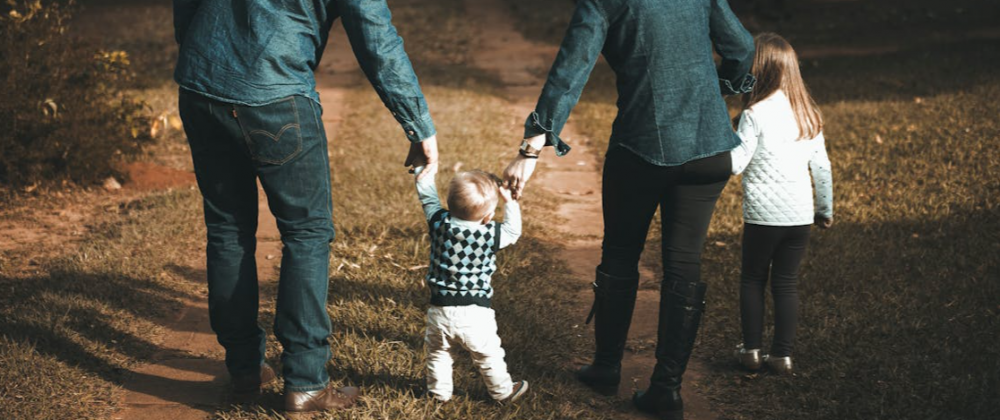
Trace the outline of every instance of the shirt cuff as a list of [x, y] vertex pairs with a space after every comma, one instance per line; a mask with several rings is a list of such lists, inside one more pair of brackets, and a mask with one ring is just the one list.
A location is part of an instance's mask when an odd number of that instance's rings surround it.
[[436, 134], [436, 129], [429, 113], [423, 115], [421, 118], [415, 121], [402, 121], [400, 122], [403, 129], [408, 140], [412, 142], [420, 142]]
[[748, 93], [752, 91], [756, 83], [756, 78], [751, 74], [747, 73], [742, 78], [739, 88], [734, 87], [731, 81], [726, 79], [720, 79], [720, 87], [724, 95], [734, 95]]
[[537, 112], [532, 112], [525, 121], [525, 131], [524, 138], [529, 138], [544, 134], [546, 139], [546, 145], [553, 146], [557, 156], [563, 156], [568, 153], [571, 149], [551, 128], [553, 124], [550, 120], [547, 127], [543, 125]]

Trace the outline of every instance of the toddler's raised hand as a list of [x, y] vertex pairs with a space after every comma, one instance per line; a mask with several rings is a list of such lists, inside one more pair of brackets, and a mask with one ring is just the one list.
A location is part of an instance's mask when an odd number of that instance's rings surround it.
[[504, 200], [506, 202], [510, 202], [514, 200], [512, 196], [512, 193], [510, 189], [505, 187], [501, 185], [502, 186], [498, 186], [498, 190], [500, 195]]

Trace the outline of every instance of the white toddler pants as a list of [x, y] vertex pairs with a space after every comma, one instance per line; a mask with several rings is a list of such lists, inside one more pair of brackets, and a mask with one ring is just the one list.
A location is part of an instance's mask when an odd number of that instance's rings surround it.
[[451, 349], [456, 346], [460, 346], [470, 352], [474, 364], [482, 375], [491, 397], [497, 400], [503, 400], [511, 394], [513, 385], [504, 360], [505, 353], [498, 335], [495, 313], [492, 309], [474, 305], [441, 307], [432, 305], [427, 312], [427, 325], [425, 339], [427, 351], [427, 384], [429, 393], [438, 400], [447, 401], [452, 397], [453, 391], [452, 365], [453, 361]]

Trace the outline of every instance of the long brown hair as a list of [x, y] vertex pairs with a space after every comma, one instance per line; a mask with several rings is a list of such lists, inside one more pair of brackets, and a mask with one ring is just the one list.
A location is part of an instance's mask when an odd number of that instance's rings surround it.
[[778, 90], [782, 90], [789, 99], [800, 133], [800, 139], [812, 139], [821, 133], [823, 123], [819, 109], [809, 93], [801, 76], [797, 56], [790, 44], [780, 35], [770, 32], [758, 34], [755, 38], [756, 52], [751, 72], [757, 80], [754, 90], [744, 96], [744, 110], [770, 96]]

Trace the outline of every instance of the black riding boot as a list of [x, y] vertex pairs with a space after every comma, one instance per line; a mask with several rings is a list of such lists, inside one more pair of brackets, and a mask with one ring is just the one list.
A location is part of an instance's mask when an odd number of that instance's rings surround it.
[[599, 268], [596, 271], [596, 279], [594, 283], [595, 301], [586, 323], [594, 318], [596, 348], [594, 362], [590, 365], [583, 367], [576, 372], [576, 378], [602, 395], [612, 396], [617, 394], [621, 373], [621, 361], [634, 309], [638, 284], [638, 276], [626, 277], [619, 277], [608, 275]]
[[642, 411], [654, 414], [665, 420], [683, 420], [683, 404], [680, 393], [682, 378], [692, 351], [705, 304], [704, 300], [707, 287], [705, 283], [682, 283], [676, 282], [665, 286], [661, 291], [658, 338], [656, 353], [657, 363], [652, 374], [649, 388], [644, 392], [638, 392], [633, 399], [634, 404]]

